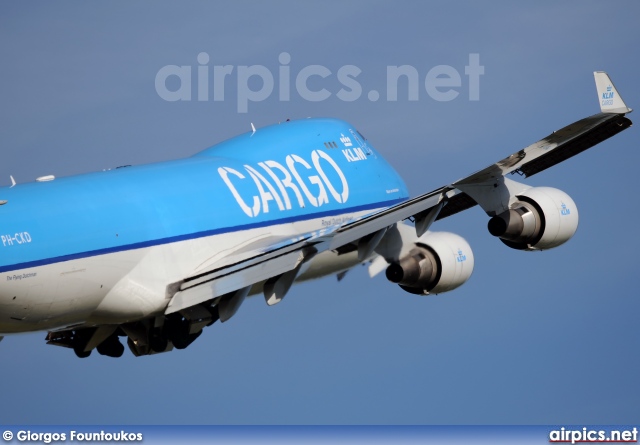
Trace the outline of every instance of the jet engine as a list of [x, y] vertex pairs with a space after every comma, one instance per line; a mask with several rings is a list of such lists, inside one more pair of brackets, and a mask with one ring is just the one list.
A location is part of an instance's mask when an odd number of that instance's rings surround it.
[[472, 274], [474, 263], [473, 253], [468, 243], [461, 236], [448, 232], [428, 232], [415, 242], [415, 246], [404, 256], [389, 265], [386, 271], [386, 276], [389, 281], [399, 284], [401, 288], [408, 292], [421, 295], [436, 294], [453, 290], [466, 282]]
[[488, 223], [488, 229], [491, 234], [500, 238], [504, 244], [514, 249], [531, 251], [549, 249], [559, 246], [569, 240], [577, 230], [578, 224], [578, 212], [574, 201], [564, 192], [555, 188], [543, 187], [532, 187], [516, 197], [518, 201], [513, 204], [510, 209], [491, 218]]

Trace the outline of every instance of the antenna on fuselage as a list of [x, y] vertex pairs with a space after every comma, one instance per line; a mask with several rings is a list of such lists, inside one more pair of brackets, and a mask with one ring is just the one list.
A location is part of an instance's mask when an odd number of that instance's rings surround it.
[[10, 188], [14, 187], [16, 184], [16, 182], [12, 175], [10, 175], [11, 182], [12, 184]]
[[253, 123], [251, 123], [252, 132], [252, 136], [256, 131], [256, 129]]

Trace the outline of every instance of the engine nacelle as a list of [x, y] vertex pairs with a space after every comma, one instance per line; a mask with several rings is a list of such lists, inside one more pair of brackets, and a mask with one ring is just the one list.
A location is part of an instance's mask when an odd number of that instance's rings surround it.
[[520, 250], [545, 250], [559, 246], [569, 240], [576, 232], [578, 225], [578, 211], [576, 205], [569, 195], [558, 189], [546, 187], [533, 187], [516, 196], [519, 200], [512, 205], [511, 209], [493, 217], [488, 224], [488, 229], [491, 234], [500, 238], [503, 243], [512, 248]]
[[407, 292], [423, 295], [431, 293], [436, 294], [453, 290], [466, 282], [472, 274], [474, 265], [474, 258], [472, 250], [466, 240], [458, 235], [447, 232], [427, 232], [415, 242], [415, 247], [406, 255], [388, 266], [386, 274], [388, 280], [399, 285]]

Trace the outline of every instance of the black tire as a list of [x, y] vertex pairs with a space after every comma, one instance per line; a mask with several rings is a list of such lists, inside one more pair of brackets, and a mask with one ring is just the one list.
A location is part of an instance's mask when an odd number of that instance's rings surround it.
[[121, 357], [124, 353], [125, 349], [124, 345], [118, 340], [116, 338], [114, 342], [110, 347], [110, 350], [108, 354], [106, 354], [107, 356], [117, 358]]
[[118, 358], [122, 356], [124, 352], [124, 346], [119, 340], [117, 336], [113, 335], [104, 341], [96, 348], [99, 354], [111, 357]]
[[86, 358], [90, 356], [91, 355], [91, 351], [84, 351], [84, 348], [79, 347], [75, 347], [74, 350], [74, 352], [78, 358]]
[[157, 353], [166, 352], [168, 345], [168, 340], [166, 336], [158, 335], [152, 335], [150, 341], [150, 347], [152, 351]]
[[202, 330], [193, 334], [179, 335], [175, 336], [172, 340], [173, 346], [177, 349], [185, 349], [202, 334]]

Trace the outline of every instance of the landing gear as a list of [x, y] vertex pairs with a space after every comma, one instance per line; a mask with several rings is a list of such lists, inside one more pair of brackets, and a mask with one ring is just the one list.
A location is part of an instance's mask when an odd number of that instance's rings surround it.
[[160, 353], [167, 352], [173, 349], [173, 345], [162, 331], [162, 328], [154, 328], [148, 335], [143, 338], [137, 338], [135, 341], [132, 337], [128, 337], [127, 344], [132, 353], [137, 357]]
[[224, 313], [222, 318], [218, 306], [212, 306], [212, 301], [190, 307], [179, 312], [168, 315], [162, 315], [128, 323], [96, 326], [70, 330], [50, 332], [47, 336], [47, 343], [73, 349], [76, 355], [80, 358], [89, 357], [94, 349], [101, 355], [111, 357], [121, 357], [125, 349], [120, 337], [126, 339], [127, 345], [135, 357], [167, 352], [173, 349], [185, 349], [201, 335], [204, 328], [211, 325], [219, 320], [225, 321], [237, 311], [238, 302], [232, 304], [223, 298], [215, 303], [223, 302]]
[[117, 358], [122, 356], [124, 352], [125, 348], [119, 340], [117, 335], [113, 334], [97, 346], [97, 351], [102, 355]]
[[169, 346], [169, 342], [166, 336], [161, 334], [155, 333], [151, 335], [150, 342], [150, 347], [153, 352], [158, 353], [166, 352]]
[[173, 345], [177, 349], [184, 349], [187, 347], [201, 335], [204, 328], [213, 324], [220, 318], [218, 308], [213, 306], [213, 308], [202, 305], [197, 305], [176, 313], [167, 316], [165, 320], [163, 334]]
[[202, 330], [192, 334], [189, 334], [188, 330], [182, 330], [184, 331], [175, 332], [171, 339], [174, 347], [181, 350], [186, 348], [202, 334]]
[[185, 349], [202, 334], [202, 329], [192, 333], [192, 326], [187, 319], [175, 317], [170, 318], [165, 325], [165, 336], [173, 345], [177, 349]]
[[78, 358], [86, 358], [90, 356], [91, 354], [91, 350], [87, 351], [84, 351], [84, 349], [85, 348], [76, 346], [76, 347], [72, 348], [74, 349], [74, 352]]
[[87, 346], [88, 342], [95, 331], [95, 328], [88, 328], [90, 329], [78, 330], [56, 331], [48, 333], [46, 338], [47, 344], [60, 346], [72, 349], [78, 358], [86, 358], [90, 356], [92, 348]]

